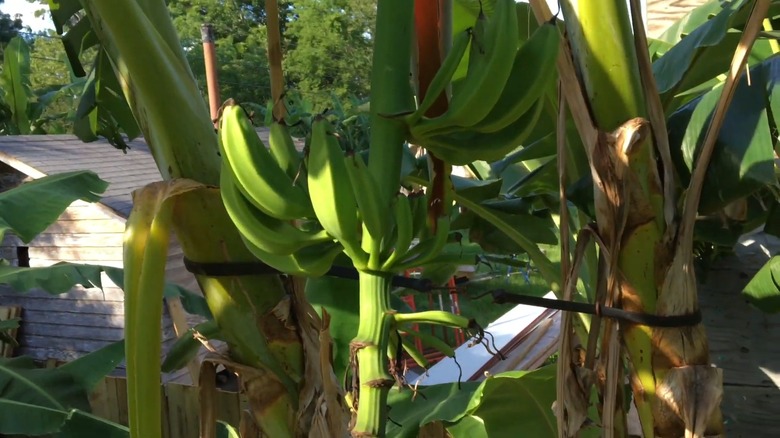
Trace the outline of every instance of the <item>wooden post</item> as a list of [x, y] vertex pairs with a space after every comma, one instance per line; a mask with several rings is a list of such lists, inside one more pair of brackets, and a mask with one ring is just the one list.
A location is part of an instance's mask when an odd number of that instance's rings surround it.
[[265, 1], [268, 38], [268, 58], [270, 70], [271, 90], [273, 105], [273, 112], [274, 120], [279, 121], [283, 121], [286, 115], [286, 108], [282, 99], [284, 84], [282, 64], [281, 36], [279, 10], [277, 0], [269, 0]]
[[208, 97], [211, 118], [216, 127], [218, 123], [218, 113], [220, 105], [220, 95], [218, 82], [216, 57], [213, 30], [210, 24], [206, 23], [201, 26], [201, 33], [204, 55], [205, 70], [207, 83]]

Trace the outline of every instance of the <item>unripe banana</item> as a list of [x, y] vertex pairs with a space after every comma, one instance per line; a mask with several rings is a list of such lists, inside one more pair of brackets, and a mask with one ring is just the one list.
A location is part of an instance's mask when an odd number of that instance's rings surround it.
[[350, 153], [344, 157], [346, 173], [349, 177], [363, 224], [371, 237], [376, 241], [380, 241], [387, 230], [389, 221], [385, 209], [379, 204], [379, 189], [376, 181], [370, 173], [362, 157], [358, 154]]
[[453, 165], [465, 165], [477, 160], [484, 160], [489, 162], [501, 159], [505, 155], [521, 145], [532, 132], [542, 112], [544, 105], [544, 99], [540, 99], [535, 102], [533, 107], [513, 123], [498, 131], [489, 133], [469, 132], [463, 131], [457, 134], [434, 136], [426, 140], [423, 146], [435, 152], [436, 156]]
[[275, 121], [270, 125], [269, 140], [269, 149], [272, 156], [280, 168], [293, 180], [297, 178], [301, 169], [302, 157], [302, 153], [298, 151], [287, 126], [281, 123]]
[[275, 218], [287, 220], [313, 216], [312, 206], [308, 196], [302, 188], [293, 184], [292, 180], [277, 163], [263, 144], [245, 112], [239, 105], [229, 101], [223, 108], [220, 120], [219, 134], [222, 157], [233, 174], [235, 182], [253, 205], [265, 213]]
[[450, 221], [449, 217], [442, 217], [437, 220], [436, 234], [421, 241], [409, 251], [401, 262], [397, 263], [396, 270], [400, 271], [414, 267], [420, 267], [438, 255], [446, 243], [448, 237], [450, 225]]
[[408, 252], [414, 236], [414, 227], [411, 204], [407, 196], [403, 195], [398, 195], [393, 206], [396, 228], [394, 250], [381, 267], [383, 271], [392, 271], [394, 263], [404, 257]]
[[220, 192], [227, 212], [243, 237], [261, 250], [271, 254], [284, 255], [291, 254], [304, 247], [325, 242], [332, 242], [333, 238], [324, 230], [310, 232], [302, 231], [285, 221], [271, 217], [253, 206], [242, 194], [235, 183], [231, 173], [224, 163], [220, 180]]
[[471, 40], [471, 31], [465, 31], [458, 34], [454, 39], [450, 50], [429, 85], [426, 93], [419, 107], [413, 114], [408, 117], [407, 122], [410, 126], [416, 124], [425, 114], [435, 102], [442, 92], [445, 92], [465, 54]]
[[331, 267], [334, 260], [343, 250], [342, 246], [335, 242], [325, 242], [303, 248], [291, 254], [285, 255], [272, 254], [265, 251], [256, 246], [242, 235], [246, 247], [257, 257], [262, 261], [273, 268], [288, 274], [301, 276], [318, 277], [326, 274]]
[[516, 54], [510, 76], [500, 98], [486, 118], [472, 128], [477, 131], [489, 133], [498, 131], [508, 126], [526, 113], [539, 99], [544, 97], [544, 93], [556, 78], [556, 65], [559, 43], [559, 32], [555, 24], [549, 22], [541, 25], [520, 48]]
[[329, 123], [325, 118], [318, 118], [313, 122], [310, 148], [308, 156], [308, 185], [314, 211], [319, 222], [327, 232], [339, 241], [357, 268], [363, 268], [367, 262], [368, 256], [361, 248], [359, 235], [360, 231], [357, 210], [357, 202], [346, 167], [343, 153], [336, 138], [328, 133]]
[[423, 239], [427, 237], [428, 230], [427, 223], [427, 197], [423, 192], [411, 193], [409, 199], [411, 206], [413, 221], [413, 239], [416, 238]]
[[473, 30], [474, 36], [472, 40], [468, 72], [462, 83], [454, 92], [447, 112], [441, 116], [433, 119], [424, 119], [410, 128], [413, 139], [422, 139], [438, 131], [451, 129], [453, 127], [469, 127], [478, 123], [486, 117], [498, 101], [511, 72], [518, 39], [518, 26], [514, 0], [497, 0], [495, 12], [488, 18], [481, 13]]

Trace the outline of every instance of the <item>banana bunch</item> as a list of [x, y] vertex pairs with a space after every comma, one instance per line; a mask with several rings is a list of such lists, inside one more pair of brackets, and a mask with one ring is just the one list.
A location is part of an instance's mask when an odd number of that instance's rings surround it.
[[220, 191], [226, 210], [238, 229], [246, 245], [259, 259], [278, 270], [299, 275], [323, 275], [330, 267], [333, 259], [344, 250], [338, 242], [314, 220], [315, 216], [313, 207], [306, 189], [306, 178], [301, 177], [303, 170], [303, 157], [297, 150], [285, 124], [275, 123], [271, 126], [269, 140], [270, 150], [265, 147], [244, 110], [230, 99], [223, 107], [219, 127], [219, 135], [222, 164]]
[[263, 262], [281, 271], [297, 275], [316, 276], [324, 275], [342, 251], [351, 259], [356, 268], [392, 272], [423, 263], [435, 255], [446, 242], [449, 229], [449, 218], [440, 219], [434, 233], [427, 222], [427, 195], [407, 196], [400, 194], [393, 200], [392, 215], [387, 214], [388, 208], [379, 204], [378, 185], [360, 154], [344, 153], [328, 121], [321, 117], [314, 119], [307, 160], [297, 151], [286, 127], [277, 123], [272, 124], [268, 150], [258, 136], [244, 110], [231, 100], [223, 106], [219, 127], [219, 135], [222, 160], [220, 191], [225, 208], [238, 229], [248, 249]]
[[[521, 144], [532, 131], [542, 112], [545, 92], [554, 79], [559, 40], [559, 33], [554, 23], [543, 23], [518, 49], [519, 33], [514, 0], [496, 0], [494, 13], [488, 18], [481, 10], [474, 28], [455, 36], [451, 49], [431, 83], [417, 110], [405, 117], [410, 135], [410, 142], [424, 147], [446, 162], [456, 165], [464, 165], [477, 160], [495, 161]], [[423, 117], [441, 93], [445, 92], [467, 51], [469, 51], [467, 75], [453, 88], [448, 110], [437, 118]]]
[[[380, 198], [378, 185], [361, 155], [352, 153], [344, 154], [336, 136], [332, 134], [329, 122], [323, 118], [316, 118], [312, 126], [312, 134], [307, 165], [309, 190], [315, 214], [323, 229], [340, 243], [356, 268], [377, 271], [396, 272], [411, 264], [423, 262], [436, 254], [447, 240], [449, 220], [442, 220], [435, 233], [431, 233], [426, 221], [427, 208], [424, 195], [414, 197], [415, 207], [407, 196], [400, 194], [393, 200], [392, 217], [386, 213], [389, 209], [377, 202]], [[410, 248], [414, 239], [422, 240], [420, 244]]]

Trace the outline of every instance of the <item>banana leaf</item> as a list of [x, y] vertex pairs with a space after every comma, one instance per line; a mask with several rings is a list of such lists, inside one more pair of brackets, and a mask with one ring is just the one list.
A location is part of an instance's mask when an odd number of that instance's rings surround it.
[[442, 423], [450, 435], [456, 438], [505, 437], [531, 436], [536, 437], [556, 437], [556, 422], [551, 407], [555, 397], [555, 366], [549, 366], [532, 372], [516, 371], [498, 374], [480, 383], [466, 382], [418, 387], [416, 392], [405, 388], [401, 390], [394, 388], [389, 395], [391, 421], [388, 425], [387, 434], [399, 438], [416, 437], [423, 426], [436, 422]]
[[31, 126], [28, 114], [28, 107], [33, 98], [30, 82], [30, 57], [29, 48], [23, 38], [16, 35], [3, 50], [3, 70], [0, 76], [0, 83], [2, 87], [4, 103], [10, 108], [11, 116], [11, 124], [16, 134], [30, 134]]
[[743, 289], [742, 294], [749, 302], [764, 312], [769, 313], [776, 313], [780, 312], [780, 255], [776, 255], [767, 262]]
[[7, 231], [14, 231], [24, 242], [28, 242], [54, 222], [71, 203], [80, 199], [87, 202], [96, 202], [101, 198], [97, 195], [103, 192], [109, 184], [90, 171], [77, 171], [47, 176], [24, 184], [0, 194], [0, 240]]
[[[699, 210], [705, 214], [718, 210], [736, 200], [754, 193], [764, 187], [779, 184], [774, 171], [773, 130], [778, 129], [775, 120], [769, 120], [767, 108], [768, 103], [773, 114], [780, 109], [780, 99], [769, 98], [776, 95], [776, 71], [780, 64], [779, 58], [772, 58], [750, 69], [750, 75], [745, 75], [741, 78], [719, 134], [706, 177]], [[682, 183], [687, 185], [694, 162], [722, 88], [718, 87], [680, 108], [668, 120], [669, 137], [672, 156]]]
[[[46, 267], [17, 267], [0, 265], [0, 284], [9, 285], [15, 292], [24, 293], [34, 289], [40, 289], [54, 295], [68, 292], [75, 286], [80, 285], [87, 288], [94, 287], [103, 288], [101, 273], [105, 273], [117, 287], [123, 288], [123, 272], [121, 268], [97, 265], [91, 265], [62, 262]], [[210, 319], [212, 316], [203, 297], [179, 285], [172, 283], [166, 283], [164, 291], [164, 298], [180, 298], [184, 308], [188, 313], [205, 317]]]
[[[669, 104], [672, 96], [712, 79], [727, 70], [740, 37], [739, 33], [728, 33], [729, 29], [743, 25], [753, 3], [745, 0], [739, 0], [727, 3], [711, 2], [698, 8], [679, 21], [664, 33], [658, 40], [674, 45], [652, 64], [659, 92]], [[772, 54], [767, 41], [758, 41], [752, 53], [750, 63], [760, 62]], [[716, 14], [711, 19], [709, 14]], [[666, 110], [674, 109], [667, 106]]]
[[[61, 430], [79, 431], [83, 434], [97, 429], [92, 428], [95, 423], [109, 423], [86, 414], [90, 408], [88, 395], [95, 385], [114, 369], [124, 356], [124, 343], [120, 341], [85, 356], [61, 367], [42, 369], [37, 367], [31, 358], [23, 357], [8, 359], [0, 359], [0, 434], [38, 435], [55, 433]], [[72, 421], [77, 421], [75, 425], [66, 425]], [[122, 426], [114, 425], [109, 430]], [[101, 434], [100, 436], [122, 436]], [[73, 434], [64, 436], [79, 436]]]

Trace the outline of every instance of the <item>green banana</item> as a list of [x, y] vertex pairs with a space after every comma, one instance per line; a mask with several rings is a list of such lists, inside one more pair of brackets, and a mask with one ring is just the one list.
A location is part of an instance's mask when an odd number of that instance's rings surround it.
[[313, 210], [308, 196], [300, 186], [294, 185], [292, 180], [274, 159], [261, 141], [244, 110], [231, 100], [227, 102], [223, 108], [219, 126], [221, 153], [241, 191], [256, 208], [277, 219], [289, 220], [313, 216]]
[[297, 149], [286, 125], [275, 121], [270, 125], [269, 140], [269, 151], [279, 167], [285, 171], [288, 176], [294, 181], [298, 176], [301, 169], [302, 155]]
[[357, 268], [363, 268], [367, 262], [368, 255], [363, 251], [360, 245], [360, 226], [357, 213], [358, 209], [357, 202], [347, 171], [343, 153], [335, 136], [328, 133], [329, 123], [326, 119], [319, 117], [313, 121], [310, 148], [308, 156], [308, 185], [314, 211], [318, 220], [324, 229], [341, 243], [346, 254], [350, 257]]
[[288, 222], [269, 216], [252, 205], [244, 196], [233, 179], [233, 175], [223, 162], [223, 169], [220, 180], [220, 192], [227, 212], [243, 237], [257, 247], [270, 254], [285, 255], [291, 254], [304, 247], [325, 242], [330, 242], [334, 239], [324, 230], [310, 232], [302, 231]]
[[500, 159], [517, 147], [531, 134], [542, 112], [544, 105], [544, 99], [538, 99], [532, 108], [511, 124], [498, 131], [489, 133], [469, 132], [464, 131], [454, 134], [434, 136], [421, 145], [431, 150], [444, 161], [453, 165], [465, 165], [477, 160], [494, 161]]
[[473, 127], [475, 131], [488, 133], [498, 131], [510, 125], [529, 110], [537, 100], [544, 97], [544, 93], [556, 77], [555, 73], [559, 41], [559, 33], [555, 24], [549, 22], [541, 25], [520, 48], [516, 54], [510, 76], [500, 98], [487, 117]]
[[300, 276], [317, 277], [325, 275], [331, 267], [333, 262], [339, 254], [343, 251], [343, 247], [339, 244], [335, 242], [325, 242], [310, 246], [305, 247], [291, 254], [285, 255], [272, 254], [258, 247], [251, 242], [246, 237], [242, 236], [247, 249], [263, 262], [271, 267], [287, 274]]
[[408, 117], [407, 122], [410, 126], [416, 124], [424, 115], [442, 93], [446, 91], [447, 87], [451, 81], [468, 48], [471, 40], [471, 31], [465, 31], [458, 34], [454, 39], [449, 52], [431, 81], [429, 85], [426, 93], [420, 105], [416, 111]]
[[346, 172], [349, 177], [362, 221], [371, 238], [378, 242], [382, 239], [388, 226], [388, 218], [384, 208], [379, 204], [379, 190], [376, 181], [370, 173], [362, 157], [357, 154], [351, 153], [344, 156]]
[[486, 117], [498, 101], [511, 72], [517, 47], [518, 35], [518, 26], [514, 0], [497, 0], [495, 12], [489, 18], [481, 13], [473, 30], [474, 35], [472, 40], [468, 72], [461, 85], [454, 92], [447, 112], [441, 116], [431, 119], [423, 119], [411, 127], [411, 134], [414, 139], [423, 139], [438, 131], [450, 129], [454, 126], [461, 127], [469, 127], [478, 123]]
[[408, 197], [402, 194], [396, 197], [396, 201], [393, 207], [396, 227], [396, 234], [393, 252], [390, 255], [385, 261], [382, 266], [382, 271], [391, 271], [395, 262], [405, 256], [408, 252], [414, 236], [414, 227], [411, 204]]
[[420, 242], [409, 250], [402, 260], [393, 269], [400, 271], [414, 267], [418, 267], [422, 266], [440, 253], [447, 241], [450, 227], [450, 221], [449, 217], [440, 217], [437, 221], [437, 228], [435, 234]]
[[409, 199], [411, 206], [413, 221], [413, 238], [425, 239], [428, 235], [427, 218], [428, 211], [427, 210], [427, 201], [428, 197], [422, 192], [418, 192], [410, 194]]
[[406, 327], [401, 327], [402, 333], [418, 339], [421, 341], [424, 346], [434, 348], [448, 357], [455, 357], [455, 349], [437, 337], [430, 334], [425, 331], [407, 329]]

